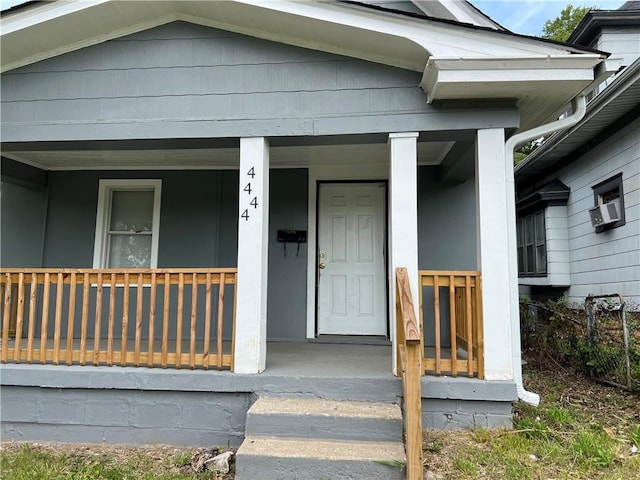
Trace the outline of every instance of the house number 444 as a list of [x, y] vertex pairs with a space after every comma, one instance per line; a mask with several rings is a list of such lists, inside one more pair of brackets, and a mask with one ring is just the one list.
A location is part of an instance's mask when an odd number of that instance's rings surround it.
[[250, 216], [249, 212], [253, 209], [257, 209], [258, 205], [258, 201], [257, 196], [252, 196], [253, 191], [251, 182], [256, 178], [256, 174], [253, 166], [247, 172], [246, 176], [251, 178], [242, 190], [248, 195], [244, 199], [249, 198], [250, 200], [248, 204], [248, 207], [244, 209], [240, 216], [242, 218], [246, 221], [248, 221]]

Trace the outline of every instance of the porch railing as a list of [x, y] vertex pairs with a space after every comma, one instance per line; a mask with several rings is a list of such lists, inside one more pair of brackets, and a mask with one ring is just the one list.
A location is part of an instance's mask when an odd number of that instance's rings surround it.
[[439, 375], [446, 374], [455, 377], [461, 374], [471, 377], [484, 378], [484, 365], [481, 276], [477, 271], [424, 271], [419, 271], [420, 283], [419, 299], [420, 305], [420, 322], [423, 341], [430, 340], [423, 350], [424, 354], [423, 365], [425, 373]]
[[396, 319], [398, 372], [402, 380], [404, 404], [404, 424], [407, 462], [407, 480], [421, 480], [423, 476], [422, 451], [422, 420], [421, 397], [422, 356], [421, 351], [421, 339], [412, 298], [408, 275], [406, 268], [396, 268]]
[[[195, 269], [1, 269], [0, 274], [0, 293], [2, 297], [2, 340], [0, 358], [2, 362], [80, 365], [105, 365], [217, 369], [232, 368], [237, 269], [233, 268]], [[224, 298], [233, 294], [231, 303]]]

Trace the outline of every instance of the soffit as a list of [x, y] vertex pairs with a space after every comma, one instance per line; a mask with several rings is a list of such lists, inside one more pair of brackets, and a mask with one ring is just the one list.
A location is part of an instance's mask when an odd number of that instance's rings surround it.
[[[166, 169], [204, 169], [239, 168], [239, 148], [200, 148], [190, 149], [169, 147], [161, 149], [127, 150], [92, 150], [4, 151], [3, 155], [14, 160], [46, 170], [141, 169], [161, 170]], [[358, 144], [270, 147], [269, 152], [271, 167], [304, 167], [322, 165], [332, 166], [347, 165], [388, 165], [389, 152], [387, 143], [376, 143], [372, 144]], [[418, 142], [418, 165], [439, 165], [454, 142]]]
[[622, 72], [617, 79], [587, 105], [587, 111], [584, 118], [574, 127], [557, 133], [548, 140], [515, 168], [516, 181], [520, 185], [527, 185], [543, 177], [568, 163], [565, 159], [576, 160], [572, 155], [594, 140], [611, 125], [620, 119], [638, 109], [640, 105], [640, 60], [638, 60]]

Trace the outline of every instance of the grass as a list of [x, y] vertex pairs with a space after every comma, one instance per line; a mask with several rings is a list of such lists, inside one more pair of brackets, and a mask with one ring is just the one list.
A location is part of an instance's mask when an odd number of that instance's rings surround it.
[[99, 448], [77, 448], [61, 446], [20, 444], [22, 445], [5, 445], [0, 456], [0, 478], [16, 480], [164, 480], [220, 479], [225, 478], [212, 472], [195, 473], [187, 466], [192, 452], [186, 450], [169, 453], [167, 449], [120, 448], [106, 449], [107, 453], [101, 453]]
[[588, 379], [561, 371], [537, 371], [529, 369], [525, 382], [532, 390], [542, 394], [541, 406], [535, 407], [517, 403], [514, 413], [514, 428], [510, 430], [496, 430], [476, 429], [460, 432], [426, 431], [424, 437], [424, 451], [426, 467], [435, 479], [572, 479], [585, 480], [590, 479], [625, 480], [640, 479], [640, 453], [633, 453], [633, 444], [640, 448], [640, 396], [593, 383]]

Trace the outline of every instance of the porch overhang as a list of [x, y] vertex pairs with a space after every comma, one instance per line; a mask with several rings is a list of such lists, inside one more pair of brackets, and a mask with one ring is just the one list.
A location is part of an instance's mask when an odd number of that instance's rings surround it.
[[449, 57], [430, 57], [426, 65], [420, 85], [425, 92], [429, 103], [452, 100], [512, 98], [518, 99], [518, 106], [523, 120], [520, 128], [525, 129], [544, 122], [550, 118], [572, 98], [590, 87], [594, 82], [599, 81], [602, 74], [609, 74], [617, 67], [612, 64], [608, 66], [603, 61], [603, 56], [598, 54], [586, 54], [582, 55], [554, 55], [527, 57], [485, 57], [481, 58]]

